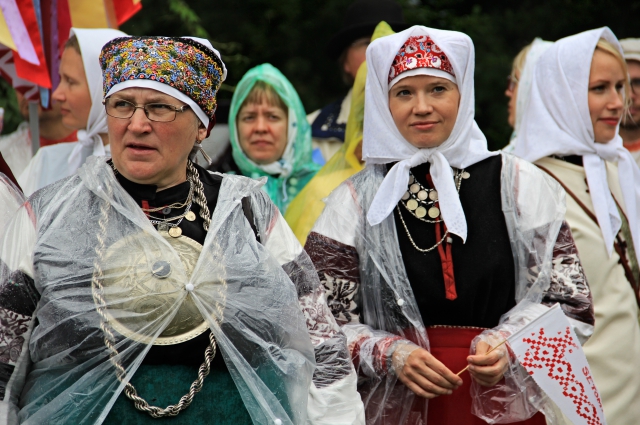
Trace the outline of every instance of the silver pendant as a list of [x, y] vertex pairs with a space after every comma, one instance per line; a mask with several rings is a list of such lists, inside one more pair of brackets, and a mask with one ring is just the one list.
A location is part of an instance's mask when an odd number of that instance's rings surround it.
[[427, 199], [428, 195], [426, 191], [424, 190], [420, 190], [417, 195], [418, 199], [419, 199], [423, 201]]
[[158, 223], [157, 227], [158, 231], [162, 231], [167, 232], [169, 231], [169, 227], [168, 224], [164, 223]]
[[440, 212], [439, 208], [435, 207], [433, 207], [429, 209], [428, 212], [429, 217], [433, 218], [433, 219], [437, 218], [440, 214]]
[[176, 238], [180, 237], [182, 234], [182, 230], [181, 228], [176, 226], [177, 227], [174, 227], [170, 228], [168, 232], [171, 237]]
[[171, 209], [170, 207], [166, 207], [164, 208], [163, 208], [161, 212], [162, 212], [163, 215], [167, 215], [171, 213]]
[[406, 205], [409, 210], [412, 211], [416, 210], [417, 207], [418, 209], [418, 202], [414, 199], [409, 199], [411, 200], [407, 201]]

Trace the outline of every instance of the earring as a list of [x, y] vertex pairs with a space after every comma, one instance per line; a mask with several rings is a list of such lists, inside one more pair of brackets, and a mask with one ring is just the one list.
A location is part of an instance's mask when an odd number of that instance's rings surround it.
[[[212, 164], [212, 160], [203, 148], [202, 145], [202, 141], [197, 139], [196, 138], [195, 144], [195, 148], [197, 148], [199, 152], [207, 163], [207, 166], [210, 166]], [[197, 152], [196, 155], [197, 157]]]

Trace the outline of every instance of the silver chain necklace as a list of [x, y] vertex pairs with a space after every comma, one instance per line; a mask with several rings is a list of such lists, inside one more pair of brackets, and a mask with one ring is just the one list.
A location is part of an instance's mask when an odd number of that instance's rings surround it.
[[[410, 173], [409, 186], [399, 203], [416, 218], [424, 222], [437, 224], [443, 221], [440, 210], [435, 205], [439, 198], [436, 190], [426, 188]], [[410, 242], [416, 250], [422, 253], [426, 253], [435, 249], [446, 240], [448, 244], [453, 242], [447, 229], [442, 238], [433, 246], [425, 249], [418, 247], [410, 233], [405, 221], [401, 210], [397, 207], [399, 216]], [[454, 180], [457, 192], [460, 192], [461, 183], [463, 179], [468, 179], [471, 175], [463, 169], [455, 171]], [[433, 220], [429, 220], [423, 217], [428, 214]], [[434, 205], [427, 210], [425, 206]]]
[[[101, 319], [100, 327], [104, 335], [104, 342], [109, 354], [110, 361], [116, 369], [116, 376], [120, 382], [125, 382], [127, 374], [119, 359], [120, 354], [116, 346], [116, 338], [109, 324], [109, 318], [106, 312], [107, 304], [103, 296], [104, 288], [102, 284], [103, 272], [101, 264], [104, 260], [104, 253], [106, 249], [106, 232], [110, 205], [107, 201], [101, 207], [99, 225], [101, 232], [97, 235], [98, 243], [96, 250], [96, 258], [94, 262], [94, 272], [92, 278], [92, 293], [97, 312]], [[176, 416], [191, 404], [195, 395], [201, 391], [206, 377], [210, 372], [210, 367], [217, 350], [217, 345], [213, 333], [209, 333], [209, 343], [205, 351], [204, 361], [199, 368], [197, 378], [191, 385], [188, 393], [181, 397], [178, 403], [163, 408], [152, 406], [144, 399], [137, 394], [137, 389], [128, 381], [123, 391], [128, 398], [132, 400], [136, 409], [147, 413], [154, 418], [158, 418]], [[194, 187], [195, 201], [200, 207], [200, 215], [203, 220], [203, 227], [205, 231], [209, 230], [211, 220], [209, 211], [204, 193], [204, 189], [197, 170], [189, 160], [187, 166], [187, 174]], [[112, 186], [107, 185], [107, 193], [110, 198], [113, 192]], [[119, 173], [111, 161], [111, 166], [115, 176]]]

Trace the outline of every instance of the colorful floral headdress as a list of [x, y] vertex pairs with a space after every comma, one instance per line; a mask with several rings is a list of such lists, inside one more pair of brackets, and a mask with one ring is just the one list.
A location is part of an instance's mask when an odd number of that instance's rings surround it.
[[392, 81], [397, 82], [400, 75], [406, 72], [421, 69], [430, 69], [442, 71], [440, 76], [450, 79], [455, 82], [455, 74], [451, 63], [446, 55], [435, 43], [430, 37], [426, 35], [409, 37], [399, 50], [392, 63], [388, 79], [389, 87], [393, 86]]
[[213, 121], [216, 108], [216, 95], [226, 76], [226, 69], [216, 50], [191, 38], [135, 36], [116, 38], [103, 47], [100, 57], [100, 63], [103, 73], [103, 89], [105, 98], [115, 85], [136, 80], [144, 80], [156, 82], [172, 87], [195, 103], [209, 119]]

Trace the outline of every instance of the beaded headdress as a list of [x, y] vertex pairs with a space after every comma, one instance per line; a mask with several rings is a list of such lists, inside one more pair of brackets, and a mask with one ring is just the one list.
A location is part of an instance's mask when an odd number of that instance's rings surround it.
[[455, 82], [455, 74], [452, 65], [447, 56], [436, 44], [429, 36], [425, 35], [419, 36], [410, 36], [397, 53], [392, 63], [388, 77], [389, 87], [393, 86], [392, 81], [397, 83], [399, 75], [406, 72], [421, 69], [431, 69], [436, 71], [440, 71], [439, 75], [433, 74], [439, 76], [450, 79]]
[[130, 86], [150, 86], [134, 84], [134, 81], [160, 83], [175, 89], [196, 104], [209, 119], [213, 120], [216, 107], [216, 95], [226, 76], [226, 69], [216, 50], [194, 39], [183, 37], [167, 37], [136, 36], [116, 38], [103, 47], [100, 57], [100, 63], [103, 73], [103, 90], [105, 98], [117, 84], [131, 82]]

